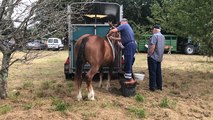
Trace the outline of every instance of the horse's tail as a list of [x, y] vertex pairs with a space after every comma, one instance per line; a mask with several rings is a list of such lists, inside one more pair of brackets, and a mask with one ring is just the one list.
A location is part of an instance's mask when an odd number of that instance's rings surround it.
[[86, 62], [85, 55], [85, 47], [88, 40], [88, 37], [84, 37], [82, 40], [82, 43], [81, 41], [80, 46], [78, 50], [78, 53], [76, 61], [76, 75], [79, 77], [81, 74], [83, 67], [84, 63]]

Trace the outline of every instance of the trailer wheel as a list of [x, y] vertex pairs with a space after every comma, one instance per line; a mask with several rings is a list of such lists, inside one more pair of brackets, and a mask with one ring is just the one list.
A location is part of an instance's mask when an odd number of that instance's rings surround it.
[[65, 79], [67, 80], [71, 80], [74, 76], [74, 74], [67, 74], [69, 73], [65, 74]]
[[185, 48], [185, 54], [191, 55], [195, 53], [195, 49], [194, 45], [187, 45]]

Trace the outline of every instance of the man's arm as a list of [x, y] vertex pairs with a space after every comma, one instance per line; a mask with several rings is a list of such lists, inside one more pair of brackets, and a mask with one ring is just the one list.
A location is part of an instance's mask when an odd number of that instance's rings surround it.
[[153, 56], [154, 50], [156, 46], [155, 44], [152, 44], [150, 48], [149, 53], [150, 57], [152, 54]]
[[113, 34], [115, 34], [115, 36], [111, 36], [109, 37], [111, 41], [112, 40], [117, 41], [121, 41], [121, 38], [119, 32]]
[[108, 34], [107, 33], [107, 37], [110, 37], [111, 34], [119, 31], [117, 30], [119, 29], [115, 28], [111, 30], [110, 30]]

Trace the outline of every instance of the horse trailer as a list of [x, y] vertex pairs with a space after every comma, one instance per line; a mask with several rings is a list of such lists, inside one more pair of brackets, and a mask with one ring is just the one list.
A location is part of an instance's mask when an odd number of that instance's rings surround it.
[[[64, 70], [65, 78], [68, 79], [72, 78], [74, 76], [76, 67], [76, 62], [74, 56], [74, 48], [75, 44], [79, 37], [80, 37], [85, 34], [90, 34], [97, 35], [104, 38], [109, 31], [110, 27], [108, 23], [110, 20], [113, 24], [117, 24], [122, 19], [123, 15], [123, 6], [116, 3], [102, 2], [77, 2], [68, 6], [68, 57], [64, 65]], [[122, 50], [117, 50], [118, 51], [117, 55], [115, 59], [115, 62], [113, 66], [113, 74], [116, 74], [122, 67]], [[85, 73], [89, 70], [90, 66], [89, 64], [85, 64], [83, 68], [83, 73]], [[102, 67], [103, 73], [108, 73], [109, 71], [109, 67]], [[121, 48], [118, 47], [114, 46], [116, 50]], [[79, 10], [75, 14], [74, 10]]]

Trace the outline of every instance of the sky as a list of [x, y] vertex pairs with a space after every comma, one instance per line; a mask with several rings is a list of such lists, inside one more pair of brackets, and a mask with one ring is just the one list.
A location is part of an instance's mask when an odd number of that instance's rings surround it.
[[[21, 2], [15, 7], [14, 12], [12, 15], [12, 19], [15, 21], [23, 21], [27, 16], [28, 15], [31, 8], [31, 5], [37, 1], [38, 0], [21, 0]], [[17, 27], [21, 24], [19, 22], [14, 22], [15, 27]]]

